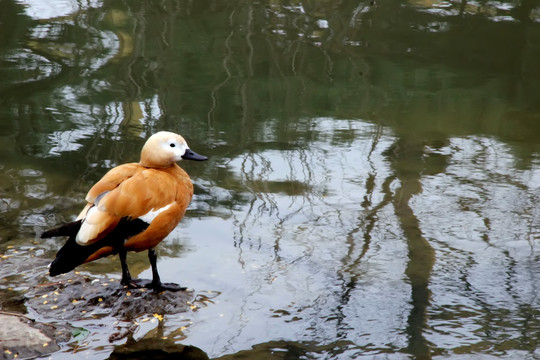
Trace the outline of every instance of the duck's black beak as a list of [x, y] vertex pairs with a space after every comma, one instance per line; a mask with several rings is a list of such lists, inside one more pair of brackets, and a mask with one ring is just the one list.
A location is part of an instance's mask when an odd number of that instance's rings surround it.
[[196, 153], [189, 149], [187, 149], [182, 157], [182, 159], [188, 160], [203, 161], [208, 159], [207, 157]]

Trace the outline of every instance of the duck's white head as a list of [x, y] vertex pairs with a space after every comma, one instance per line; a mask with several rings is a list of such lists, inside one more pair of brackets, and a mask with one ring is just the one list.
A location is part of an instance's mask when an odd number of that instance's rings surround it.
[[140, 164], [145, 167], [154, 168], [163, 168], [168, 167], [181, 160], [186, 159], [200, 161], [207, 160], [207, 157], [198, 154], [190, 150], [184, 138], [177, 134], [165, 131], [161, 131], [151, 136], [146, 142], [142, 149], [141, 154]]

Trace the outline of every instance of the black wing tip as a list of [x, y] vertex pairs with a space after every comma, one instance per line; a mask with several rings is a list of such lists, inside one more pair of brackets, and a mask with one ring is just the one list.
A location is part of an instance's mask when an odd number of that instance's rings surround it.
[[59, 275], [63, 273], [59, 271], [52, 268], [50, 268], [49, 271], [49, 276], [54, 277]]
[[54, 261], [49, 264], [48, 269], [49, 275], [53, 277], [61, 274], [64, 273], [65, 273], [65, 271], [63, 272], [59, 269], [58, 263], [58, 259], [57, 257]]
[[49, 270], [48, 268], [49, 275], [53, 277], [59, 275], [70, 272], [83, 263], [87, 258], [87, 254], [80, 252], [75, 252], [73, 247], [74, 239], [70, 238], [65, 246], [58, 252], [56, 257], [49, 265]]

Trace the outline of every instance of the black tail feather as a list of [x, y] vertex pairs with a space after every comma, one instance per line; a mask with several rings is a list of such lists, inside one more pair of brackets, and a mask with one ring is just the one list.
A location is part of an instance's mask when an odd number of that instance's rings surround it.
[[56, 228], [43, 232], [40, 237], [43, 238], [48, 238], [62, 236], [75, 236], [79, 230], [81, 226], [82, 222], [82, 220], [78, 220], [63, 225], [57, 228]]
[[40, 238], [46, 238], [60, 236], [69, 236], [68, 240], [58, 252], [55, 259], [50, 265], [49, 270], [49, 275], [54, 276], [69, 272], [85, 262], [90, 256], [103, 247], [109, 246], [113, 248], [112, 254], [116, 254], [123, 245], [124, 240], [137, 234], [145, 230], [149, 225], [140, 219], [131, 220], [123, 217], [114, 230], [101, 240], [93, 244], [84, 246], [77, 243], [75, 239], [78, 232], [82, 224], [82, 220], [66, 224], [58, 228], [47, 231], [42, 234]]

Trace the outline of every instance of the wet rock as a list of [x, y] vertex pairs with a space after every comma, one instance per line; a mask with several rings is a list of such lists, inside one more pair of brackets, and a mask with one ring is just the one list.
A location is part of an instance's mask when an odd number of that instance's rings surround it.
[[[138, 331], [141, 323], [161, 321], [165, 315], [191, 311], [195, 303], [193, 291], [165, 292], [158, 293], [147, 289], [129, 290], [120, 285], [119, 279], [85, 273], [76, 271], [53, 278], [48, 276], [47, 265], [49, 261], [41, 256], [43, 251], [37, 247], [9, 248], [4, 254], [0, 254], [0, 313], [12, 313], [15, 318], [4, 321], [0, 318], [0, 360], [41, 356], [52, 354], [68, 344], [83, 345], [87, 336], [95, 340], [101, 336], [103, 340], [115, 343], [131, 336]], [[94, 328], [104, 329], [102, 334], [84, 328], [84, 324], [93, 324]], [[30, 314], [37, 322], [21, 314]], [[10, 332], [12, 328], [19, 329], [19, 333]]]
[[31, 308], [38, 314], [46, 319], [59, 320], [77, 320], [91, 317], [95, 318], [104, 315], [116, 317], [120, 320], [130, 320], [145, 314], [174, 314], [187, 311], [194, 296], [193, 291], [180, 291], [176, 292], [166, 291], [158, 293], [147, 289], [126, 289], [119, 283], [119, 279], [109, 278], [102, 276], [94, 276], [75, 271], [53, 278], [49, 277], [47, 266], [50, 261], [42, 257], [44, 251], [38, 247], [25, 246], [17, 248], [10, 248], [0, 255], [0, 308], [5, 311], [25, 313], [26, 308]]
[[1, 352], [0, 359], [26, 358], [47, 355], [59, 350], [60, 348], [54, 339], [58, 338], [63, 339], [70, 336], [71, 331], [66, 327], [57, 327], [50, 325], [38, 323], [22, 315], [6, 313], [0, 313], [0, 350]]
[[112, 316], [122, 320], [131, 320], [146, 314], [173, 314], [187, 311], [193, 298], [193, 291], [180, 291], [176, 292], [166, 291], [158, 293], [147, 289], [127, 289], [121, 286], [118, 279], [94, 278], [82, 274], [70, 273], [60, 281], [37, 286], [29, 290], [26, 294], [26, 304], [37, 312], [56, 319], [75, 320], [90, 318], [98, 318], [104, 316]]
[[65, 341], [71, 337], [71, 328], [67, 325], [51, 325], [35, 321], [23, 315], [27, 309], [25, 303], [25, 293], [28, 289], [28, 285], [36, 284], [42, 277], [47, 261], [36, 256], [42, 251], [35, 247], [24, 246], [19, 248], [9, 247], [0, 257], [0, 359], [28, 358], [50, 354], [59, 350], [58, 342]]

